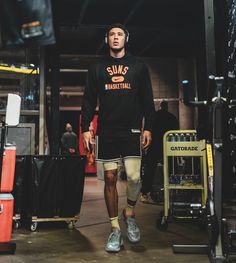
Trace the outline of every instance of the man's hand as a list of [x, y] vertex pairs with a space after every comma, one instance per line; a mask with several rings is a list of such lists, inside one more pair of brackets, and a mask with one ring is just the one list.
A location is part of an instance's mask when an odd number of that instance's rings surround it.
[[88, 131], [83, 133], [82, 132], [83, 139], [84, 149], [88, 151], [90, 151], [90, 145], [94, 143], [93, 140], [92, 135], [90, 131]]
[[142, 139], [142, 143], [143, 149], [147, 149], [150, 145], [152, 140], [152, 135], [150, 131], [144, 130], [143, 133]]

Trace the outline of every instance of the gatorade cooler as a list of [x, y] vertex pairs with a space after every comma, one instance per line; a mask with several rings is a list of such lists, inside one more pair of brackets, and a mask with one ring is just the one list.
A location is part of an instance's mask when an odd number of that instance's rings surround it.
[[13, 213], [14, 199], [12, 195], [8, 193], [3, 193], [5, 194], [0, 194], [0, 244], [10, 242], [12, 233], [12, 227]]
[[2, 168], [2, 173], [0, 185], [0, 193], [7, 193], [12, 192], [13, 188], [14, 178], [15, 171], [16, 153], [16, 147], [11, 145], [10, 146], [6, 145], [4, 149], [3, 161]]

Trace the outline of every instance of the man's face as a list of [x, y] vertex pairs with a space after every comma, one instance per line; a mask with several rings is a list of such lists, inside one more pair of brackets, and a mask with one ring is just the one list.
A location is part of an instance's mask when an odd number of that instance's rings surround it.
[[124, 48], [126, 39], [126, 35], [124, 31], [120, 28], [113, 28], [109, 31], [108, 36], [108, 44], [111, 49], [116, 50], [122, 50]]
[[72, 130], [72, 126], [69, 124], [67, 124], [66, 127], [66, 131], [71, 132]]

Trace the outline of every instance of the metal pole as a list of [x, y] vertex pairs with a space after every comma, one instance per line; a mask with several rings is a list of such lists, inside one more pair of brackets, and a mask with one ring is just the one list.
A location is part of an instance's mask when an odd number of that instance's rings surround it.
[[43, 155], [45, 151], [45, 94], [46, 96], [45, 87], [45, 51], [44, 47], [40, 47], [40, 66], [39, 64], [40, 71], [39, 69], [40, 75], [40, 92], [39, 111], [39, 154]]
[[205, 26], [205, 33], [206, 61], [207, 79], [209, 75], [215, 75], [216, 73], [216, 67], [215, 48], [215, 27], [214, 8], [214, 0], [204, 0], [204, 6]]
[[59, 154], [60, 138], [60, 127], [59, 110], [60, 90], [60, 57], [58, 44], [54, 45], [52, 50], [51, 53], [52, 58], [51, 77], [51, 84], [52, 82], [51, 89], [51, 144], [52, 144], [50, 148], [51, 149], [50, 153], [53, 154]]

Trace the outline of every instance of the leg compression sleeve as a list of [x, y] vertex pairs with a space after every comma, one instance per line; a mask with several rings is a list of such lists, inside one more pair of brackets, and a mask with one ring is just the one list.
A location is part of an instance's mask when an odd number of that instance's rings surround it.
[[141, 168], [141, 159], [137, 158], [125, 158], [124, 160], [124, 164], [127, 177], [127, 199], [136, 202], [139, 196], [141, 188], [140, 170]]

